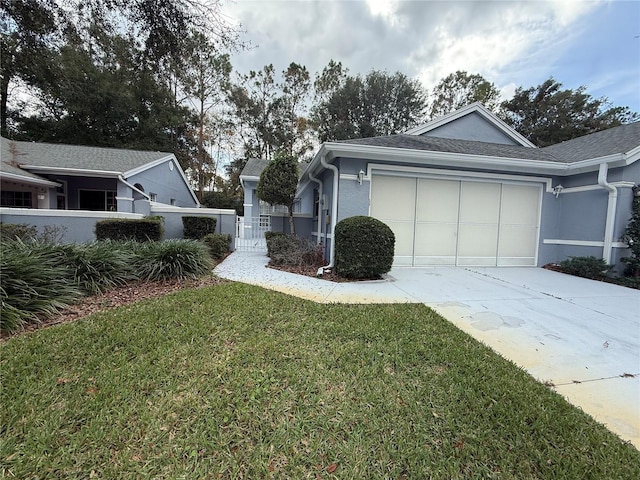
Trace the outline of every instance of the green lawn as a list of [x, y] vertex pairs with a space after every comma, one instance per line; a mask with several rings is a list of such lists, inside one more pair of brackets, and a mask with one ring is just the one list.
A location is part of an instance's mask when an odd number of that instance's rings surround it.
[[9, 478], [311, 478], [371, 479], [458, 478], [640, 479], [640, 453], [529, 376], [421, 305], [321, 305], [242, 284], [229, 283], [197, 290], [189, 290], [96, 315], [72, 324], [62, 325], [15, 338], [0, 345], [2, 379], [0, 473]]

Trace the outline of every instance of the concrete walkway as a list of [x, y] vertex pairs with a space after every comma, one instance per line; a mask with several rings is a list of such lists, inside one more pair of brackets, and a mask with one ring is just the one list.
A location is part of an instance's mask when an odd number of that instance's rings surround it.
[[322, 303], [425, 303], [461, 329], [526, 370], [539, 381], [553, 383], [556, 391], [623, 438], [640, 449], [640, 291], [562, 274], [538, 268], [464, 268], [460, 267], [394, 268], [385, 280], [347, 283], [336, 283], [267, 268], [268, 257], [258, 253], [234, 252], [213, 271], [221, 277], [278, 291]]

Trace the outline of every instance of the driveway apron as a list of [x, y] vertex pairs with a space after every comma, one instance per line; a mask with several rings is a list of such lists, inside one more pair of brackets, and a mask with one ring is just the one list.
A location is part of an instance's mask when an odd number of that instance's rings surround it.
[[323, 303], [424, 303], [464, 331], [523, 368], [539, 381], [547, 383], [570, 402], [579, 407], [624, 439], [640, 448], [640, 291], [614, 285], [571, 276], [539, 268], [464, 268], [460, 267], [394, 268], [384, 280], [360, 282], [336, 283], [267, 268], [268, 257], [261, 253], [235, 252], [213, 270], [220, 277], [255, 285]]

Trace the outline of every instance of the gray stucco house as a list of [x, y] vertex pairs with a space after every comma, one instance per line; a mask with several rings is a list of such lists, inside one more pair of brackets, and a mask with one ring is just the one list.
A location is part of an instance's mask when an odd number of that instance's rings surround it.
[[[395, 266], [538, 266], [576, 256], [594, 255], [614, 264], [629, 253], [620, 238], [631, 216], [632, 199], [640, 179], [640, 121], [538, 149], [480, 104], [475, 103], [402, 134], [324, 143], [302, 173], [298, 187], [300, 233], [309, 235], [324, 245], [327, 263], [333, 264], [333, 232], [337, 222], [353, 215], [370, 215], [388, 224], [396, 235]], [[255, 162], [245, 176], [245, 216], [259, 216], [255, 189], [261, 166]]]
[[173, 154], [169, 153], [70, 145], [22, 142], [0, 138], [1, 146], [0, 176], [1, 206], [6, 207], [123, 212], [132, 213], [136, 212], [134, 201], [141, 199], [181, 207], [198, 207], [199, 203], [188, 183], [183, 171]]

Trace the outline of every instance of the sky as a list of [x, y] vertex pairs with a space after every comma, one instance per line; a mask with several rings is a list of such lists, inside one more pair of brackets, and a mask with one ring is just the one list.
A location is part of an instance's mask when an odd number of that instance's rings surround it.
[[587, 93], [597, 98], [607, 96], [614, 106], [627, 106], [640, 113], [640, 0], [481, 1], [381, 0], [236, 0], [224, 4], [223, 13], [245, 31], [242, 38], [252, 44], [253, 48], [232, 54], [232, 63], [236, 71], [244, 74], [272, 63], [279, 73], [292, 62], [306, 66], [313, 78], [333, 59], [348, 69], [350, 74], [366, 74], [372, 70], [399, 71], [420, 81], [430, 91], [440, 79], [457, 70], [478, 73], [498, 87], [504, 99], [511, 98], [517, 86], [535, 87], [552, 76], [566, 88], [587, 87]]

